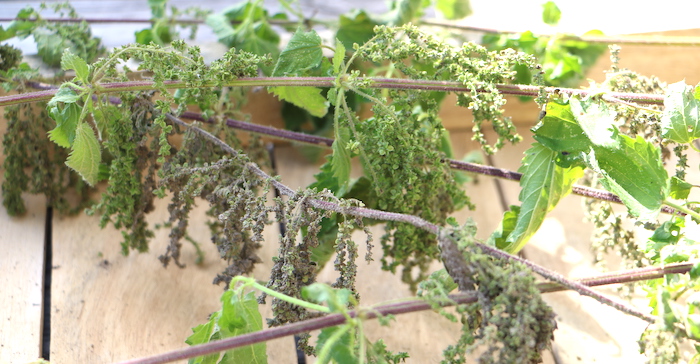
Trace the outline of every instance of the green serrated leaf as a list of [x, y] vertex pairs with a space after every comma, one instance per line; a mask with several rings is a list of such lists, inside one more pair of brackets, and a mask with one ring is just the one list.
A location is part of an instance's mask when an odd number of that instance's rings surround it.
[[330, 308], [332, 312], [346, 312], [348, 309], [348, 304], [352, 295], [351, 291], [347, 289], [336, 289], [321, 283], [313, 283], [313, 284], [303, 287], [302, 292], [302, 298], [321, 304], [325, 304]]
[[[210, 342], [216, 323], [218, 313], [216, 313], [211, 316], [210, 321], [205, 324], [202, 324], [192, 329], [193, 334], [184, 341], [190, 346], [204, 344]], [[218, 353], [197, 357], [189, 360], [187, 364], [214, 364], [218, 362], [220, 354]]]
[[579, 124], [571, 109], [570, 104], [556, 101], [549, 101], [546, 106], [546, 113], [543, 119], [532, 130], [534, 139], [553, 151], [557, 153], [557, 163], [563, 167], [568, 167], [572, 165], [581, 163], [583, 154], [590, 150], [591, 143], [586, 134]]
[[374, 27], [380, 24], [374, 20], [363, 10], [354, 10], [347, 14], [341, 15], [339, 21], [339, 27], [335, 37], [342, 42], [347, 49], [353, 49], [354, 44], [362, 45], [374, 36]]
[[543, 4], [543, 12], [542, 16], [543, 22], [549, 25], [557, 25], [561, 17], [561, 12], [557, 5], [553, 1], [549, 1]]
[[333, 154], [331, 161], [331, 164], [333, 175], [337, 180], [340, 187], [341, 188], [349, 183], [351, 170], [351, 159], [349, 151], [347, 149], [347, 144], [350, 139], [350, 131], [345, 127], [338, 126], [335, 131], [335, 139], [332, 146]]
[[300, 28], [294, 33], [286, 47], [281, 53], [271, 76], [299, 75], [320, 65], [323, 58], [322, 43], [320, 36], [313, 30], [306, 32]]
[[[222, 339], [229, 337], [237, 336], [262, 330], [262, 317], [258, 309], [258, 303], [255, 296], [251, 291], [242, 297], [236, 292], [229, 290], [222, 295], [222, 307], [221, 314], [217, 323], [220, 330]], [[266, 347], [265, 343], [259, 343], [230, 350], [226, 352], [220, 363], [267, 363]]]
[[669, 195], [672, 198], [680, 200], [684, 200], [688, 198], [691, 189], [693, 185], [683, 180], [682, 180], [675, 176], [671, 176]]
[[[280, 39], [278, 34], [269, 24], [267, 11], [256, 2], [247, 1], [238, 4], [225, 9], [219, 13], [213, 14], [207, 17], [206, 22], [217, 36], [220, 42], [232, 48], [236, 48], [240, 50], [244, 50], [257, 55], [272, 55], [274, 59], [279, 53], [278, 47]], [[266, 74], [270, 74], [272, 69], [262, 67]], [[235, 28], [232, 24], [237, 24]]]
[[333, 60], [333, 66], [334, 74], [338, 74], [343, 65], [343, 60], [344, 62], [345, 56], [346, 48], [340, 40], [336, 39], [336, 46], [334, 55]]
[[[322, 329], [317, 341], [316, 352], [320, 352], [326, 345], [332, 345], [330, 352], [330, 356], [327, 361], [316, 361], [320, 364], [325, 364], [330, 362], [331, 360], [337, 364], [354, 364], [358, 362], [358, 359], [352, 350], [353, 342], [353, 331], [351, 328], [340, 335], [340, 331], [346, 328], [343, 326], [335, 326]], [[337, 337], [337, 340], [332, 341], [329, 339]]]
[[[499, 247], [513, 255], [521, 250], [531, 237], [538, 230], [545, 218], [547, 213], [553, 209], [561, 199], [570, 193], [574, 182], [583, 176], [583, 168], [579, 166], [564, 168], [555, 163], [557, 153], [538, 143], [534, 143], [525, 153], [519, 172], [524, 174], [520, 182], [521, 190], [519, 197], [521, 204], [515, 225], [505, 239], [505, 246]], [[498, 246], [498, 239], [495, 244]]]
[[73, 69], [76, 73], [77, 78], [86, 85], [88, 81], [89, 71], [89, 67], [87, 63], [83, 59], [76, 55], [71, 52], [70, 49], [66, 48], [63, 53], [61, 60], [61, 68], [66, 71]]
[[502, 250], [510, 244], [506, 240], [515, 228], [520, 211], [520, 207], [516, 205], [511, 205], [509, 210], [505, 211], [502, 219], [495, 231], [491, 234], [487, 241], [487, 244], [494, 246]]
[[682, 81], [677, 83], [672, 84], [667, 87], [664, 103], [664, 109], [661, 121], [662, 132], [664, 137], [679, 143], [689, 143], [700, 137], [700, 112], [698, 100], [695, 96], [694, 88], [685, 84], [686, 83]]
[[608, 107], [606, 103], [597, 98], [587, 98], [583, 100], [573, 97], [570, 101], [570, 106], [572, 114], [590, 142], [593, 146], [609, 148], [619, 148], [619, 131], [615, 125], [616, 113]]
[[425, 6], [429, 4], [424, 2], [423, 0], [396, 0], [391, 2], [392, 6], [390, 11], [380, 18], [382, 23], [391, 26], [399, 26], [411, 22], [420, 17]]
[[607, 190], [618, 195], [631, 214], [642, 220], [654, 219], [659, 213], [662, 203], [669, 194], [669, 179], [661, 159], [660, 148], [638, 136], [635, 140], [625, 135], [620, 135], [620, 147], [616, 149], [600, 147], [593, 147], [592, 152], [586, 156], [588, 166], [603, 176], [602, 183]]
[[436, 9], [442, 13], [446, 19], [453, 20], [461, 19], [471, 15], [472, 11], [469, 0], [436, 0], [435, 5]]
[[52, 107], [55, 106], [59, 103], [73, 103], [77, 102], [81, 97], [73, 91], [70, 87], [64, 86], [59, 88], [59, 89], [56, 93], [48, 103], [48, 107]]
[[322, 94], [322, 90], [315, 87], [301, 87], [279, 86], [277, 87], [270, 87], [270, 91], [276, 95], [282, 100], [285, 100], [308, 111], [312, 115], [318, 117], [324, 117], [328, 111], [328, 102]]
[[81, 176], [89, 185], [94, 186], [98, 179], [99, 167], [101, 159], [101, 151], [99, 143], [92, 129], [88, 123], [84, 122], [78, 124], [75, 133], [75, 138], [72, 144], [71, 152], [66, 162], [66, 165], [80, 174]]
[[48, 114], [55, 120], [57, 124], [55, 128], [48, 132], [51, 141], [64, 148], [69, 148], [73, 145], [76, 135], [76, 131], [81, 113], [81, 107], [74, 103], [70, 103], [62, 106], [60, 105], [48, 106]]

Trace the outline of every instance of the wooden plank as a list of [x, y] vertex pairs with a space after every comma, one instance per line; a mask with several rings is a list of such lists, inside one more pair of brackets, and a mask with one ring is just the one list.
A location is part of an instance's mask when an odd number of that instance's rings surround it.
[[[43, 298], [43, 283], [46, 212], [46, 199], [42, 196], [24, 196], [27, 209], [26, 215], [22, 217], [9, 217], [4, 206], [0, 206], [0, 268], [0, 348], [0, 363], [25, 363], [41, 357]], [[1, 168], [4, 157], [2, 144], [0, 142], [0, 182], [4, 179], [5, 171]], [[4, 135], [7, 124], [3, 118], [0, 122], [0, 135]], [[0, 108], [0, 115], [4, 115], [4, 108]]]
[[0, 314], [0, 363], [27, 363], [41, 357], [43, 299], [44, 243], [46, 212], [44, 196], [28, 196], [26, 200], [27, 212], [26, 216], [18, 218], [9, 217], [4, 207], [0, 206], [0, 267]]
[[[207, 256], [203, 265], [194, 265], [195, 253], [193, 246], [186, 244], [183, 250], [182, 261], [188, 267], [180, 269], [172, 265], [165, 270], [156, 258], [166, 250], [167, 231], [157, 231], [149, 252], [144, 254], [133, 253], [126, 258], [120, 254], [120, 234], [110, 228], [99, 230], [97, 217], [55, 217], [54, 222], [54, 269], [53, 277], [51, 355], [52, 363], [104, 363], [151, 355], [187, 346], [184, 339], [191, 334], [191, 328], [206, 321], [209, 314], [219, 309], [222, 287], [211, 285], [214, 275], [225, 268], [213, 244], [209, 243], [208, 230], [203, 217], [206, 206], [201, 206], [191, 213], [190, 235], [199, 241]], [[267, 343], [270, 363], [291, 363], [296, 356], [292, 338], [284, 338]], [[266, 243], [260, 255], [264, 262], [253, 275], [258, 279], [267, 279], [272, 257], [276, 253], [277, 227], [272, 225], [266, 232]], [[150, 222], [163, 222], [167, 215], [167, 201], [160, 200]], [[269, 307], [265, 306], [261, 309], [264, 317], [269, 317]]]

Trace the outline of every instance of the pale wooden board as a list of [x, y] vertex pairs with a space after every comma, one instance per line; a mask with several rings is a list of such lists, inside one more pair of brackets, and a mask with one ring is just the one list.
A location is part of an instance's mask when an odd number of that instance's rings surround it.
[[30, 196], [25, 199], [27, 206], [27, 215], [19, 218], [9, 217], [4, 207], [0, 205], [0, 267], [0, 363], [25, 363], [35, 360], [41, 356], [43, 298], [44, 244], [46, 213], [45, 198], [37, 196]]
[[[621, 50], [619, 67], [631, 70], [645, 76], [657, 76], [661, 82], [673, 83], [685, 80], [686, 84], [695, 85], [700, 81], [700, 69], [694, 67], [700, 60], [700, 47], [694, 46], [635, 45], [627, 44], [620, 44]], [[609, 70], [612, 63], [609, 57], [609, 52], [606, 51], [589, 71], [587, 77], [597, 82], [605, 81], [605, 73]], [[638, 35], [677, 37], [700, 37], [700, 29], [686, 29], [660, 32], [644, 33]]]
[[[553, 308], [557, 315], [558, 328], [555, 332], [553, 350], [560, 363], [600, 362], [611, 363], [633, 363], [644, 362], [644, 357], [639, 354], [637, 340], [647, 324], [640, 320], [603, 305], [591, 299], [571, 292], [545, 294], [544, 298]], [[573, 194], [564, 198], [548, 216], [540, 229], [524, 249], [525, 254], [528, 259], [540, 265], [560, 273], [569, 278], [582, 278], [602, 273], [592, 264], [593, 256], [589, 249], [593, 225], [583, 221], [582, 198]], [[533, 140], [528, 129], [523, 127], [518, 130], [524, 137], [524, 141], [519, 144], [505, 148], [495, 156], [495, 166], [516, 171], [520, 165], [524, 151], [529, 148]], [[506, 195], [511, 204], [518, 204], [519, 183], [507, 181]], [[613, 288], [599, 288], [596, 290], [609, 295], [616, 296]]]
[[[184, 270], [172, 265], [165, 270], [156, 258], [165, 251], [167, 232], [160, 230], [151, 244], [151, 252], [144, 254], [133, 253], [126, 258], [120, 254], [120, 234], [110, 228], [99, 230], [97, 217], [82, 216], [71, 218], [54, 218], [54, 260], [52, 310], [51, 361], [55, 363], [105, 363], [152, 355], [188, 346], [183, 342], [191, 333], [191, 328], [206, 322], [208, 315], [221, 307], [219, 299], [223, 288], [211, 284], [213, 277], [225, 267], [208, 236], [208, 229], [204, 222], [204, 204], [191, 213], [190, 226], [192, 236], [199, 241], [206, 254], [205, 262], [200, 266], [194, 265], [195, 249], [185, 241], [182, 262], [188, 264]], [[260, 254], [263, 261], [253, 276], [266, 281], [272, 264], [271, 257], [275, 254], [279, 232], [276, 225], [266, 229], [266, 242]], [[293, 363], [296, 357], [292, 337], [267, 342], [270, 363]], [[167, 201], [160, 200], [150, 222], [163, 222], [167, 215]], [[270, 317], [268, 305], [261, 308], [263, 317]]]
[[[8, 217], [5, 207], [0, 204], [0, 363], [23, 363], [35, 360], [41, 356], [43, 297], [43, 283], [46, 212], [46, 201], [44, 197], [24, 195], [28, 214], [22, 217]], [[0, 108], [0, 135], [4, 135], [7, 125], [4, 119], [4, 108]], [[4, 157], [2, 144], [0, 142], [0, 181], [3, 180], [5, 172], [2, 168]]]

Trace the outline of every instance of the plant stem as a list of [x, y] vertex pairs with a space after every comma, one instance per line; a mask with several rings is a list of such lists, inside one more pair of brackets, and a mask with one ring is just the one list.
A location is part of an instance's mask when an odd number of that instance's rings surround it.
[[675, 209], [691, 216], [697, 221], [700, 221], [700, 214], [682, 205], [674, 203], [667, 199], [663, 203]]
[[[209, 82], [196, 86], [201, 88], [222, 87], [256, 87], [283, 86], [298, 87], [305, 86], [329, 88], [335, 85], [336, 78], [332, 77], [242, 77], [223, 85], [213, 82]], [[361, 82], [369, 81], [368, 88], [394, 89], [414, 89], [426, 91], [465, 92], [473, 91], [459, 82], [451, 81], [418, 80], [410, 79], [370, 78], [358, 77], [356, 81]], [[96, 93], [104, 93], [153, 90], [159, 88], [154, 81], [130, 81], [126, 82], [101, 83], [95, 86]], [[46, 101], [52, 98], [57, 90], [48, 90], [0, 97], [0, 107], [27, 102]], [[626, 93], [607, 93], [612, 97], [623, 100], [643, 104], [663, 104], [663, 95]], [[540, 86], [499, 84], [495, 87], [503, 94], [509, 95], [537, 97]], [[549, 93], [555, 92], [584, 96], [596, 92], [588, 90], [546, 87], [545, 91]], [[185, 82], [171, 80], [161, 83], [167, 89], [175, 89], [193, 87]], [[485, 92], [485, 90], [477, 88], [476, 92]]]
[[[534, 263], [481, 243], [476, 244], [489, 255], [503, 259], [519, 262], [545, 278], [558, 283], [568, 288], [590, 297], [619, 310], [649, 322], [654, 322], [654, 318], [638, 311], [624, 304], [602, 295], [579, 283], [567, 279], [557, 272], [551, 271]], [[317, 199], [309, 199], [308, 203], [313, 207], [359, 217], [408, 223], [440, 237], [441, 227], [428, 221], [416, 216], [358, 207], [343, 207], [336, 203]], [[166, 114], [167, 119], [185, 128], [189, 127], [197, 133], [213, 142], [234, 156], [238, 156], [240, 153], [216, 137], [200, 128], [188, 125], [184, 122], [170, 114]], [[263, 171], [255, 163], [249, 162], [245, 165], [249, 170], [277, 188], [280, 193], [292, 198], [296, 195], [293, 190]], [[450, 239], [441, 239], [452, 245], [457, 245]], [[460, 251], [455, 247], [449, 246], [451, 251]]]
[[[331, 147], [334, 139], [297, 132], [230, 119], [226, 119], [226, 125], [238, 129], [266, 135], [285, 140], [290, 140], [320, 146]], [[515, 181], [519, 181], [522, 177], [521, 173], [516, 172], [491, 166], [449, 159], [450, 168], [489, 176], [502, 178]], [[586, 197], [622, 204], [620, 198], [614, 194], [606, 191], [585, 186], [573, 186], [572, 193]], [[213, 119], [207, 120], [199, 113], [187, 111], [179, 115], [183, 118], [205, 122], [213, 122]], [[677, 213], [673, 209], [663, 206], [662, 211], [670, 214]]]
[[[346, 322], [346, 318], [341, 314], [330, 314], [325, 316], [272, 328], [248, 334], [172, 351], [144, 358], [125, 361], [120, 364], [155, 364], [166, 363], [214, 353], [292, 335], [342, 324]], [[645, 280], [661, 278], [669, 274], [685, 274], [698, 262], [688, 262], [686, 263], [674, 264], [663, 267], [651, 267], [612, 273], [604, 275], [582, 279], [578, 281], [587, 286], [598, 286], [621, 283], [626, 283]], [[360, 315], [364, 318], [373, 319], [380, 316], [401, 314], [422, 311], [431, 309], [431, 305], [419, 298], [411, 298], [392, 303], [379, 305], [366, 309], [353, 310], [349, 314], [350, 318]], [[476, 302], [476, 297], [472, 291], [451, 295], [452, 305], [465, 304]], [[544, 293], [554, 292], [566, 290], [563, 286], [553, 283], [540, 283], [537, 288]]]
[[238, 276], [233, 278], [230, 284], [230, 287], [234, 287], [238, 282], [242, 282], [242, 287], [251, 287], [260, 291], [268, 295], [279, 299], [298, 306], [317, 311], [324, 313], [331, 313], [330, 309], [327, 307], [302, 300], [273, 290], [265, 286], [261, 285], [253, 278]]

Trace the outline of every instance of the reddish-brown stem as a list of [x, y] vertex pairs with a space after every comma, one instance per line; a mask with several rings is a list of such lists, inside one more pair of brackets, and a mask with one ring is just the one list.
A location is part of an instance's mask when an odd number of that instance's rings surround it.
[[[196, 346], [176, 350], [144, 358], [125, 361], [120, 364], [155, 364], [166, 363], [210, 354], [270, 340], [343, 324], [346, 319], [342, 314], [331, 314], [325, 316], [260, 331]], [[653, 267], [617, 272], [579, 280], [580, 283], [590, 287], [647, 280], [661, 278], [669, 274], [683, 274], [689, 272], [696, 262], [683, 263], [670, 265], [662, 268]], [[372, 319], [382, 315], [395, 315], [432, 309], [431, 305], [419, 299], [375, 306], [368, 309], [355, 310], [349, 313], [350, 317], [357, 317], [360, 313], [364, 319]], [[451, 295], [452, 304], [464, 304], [476, 302], [476, 296], [470, 292]], [[562, 291], [567, 289], [554, 283], [540, 283], [537, 288], [543, 293]]]
[[[335, 87], [336, 78], [331, 77], [242, 77], [222, 86], [212, 83], [196, 86], [201, 88], [216, 87], [294, 86]], [[427, 91], [462, 92], [471, 92], [471, 89], [458, 82], [450, 81], [374, 78], [356, 78], [360, 82], [368, 81], [368, 88], [393, 89], [415, 89]], [[103, 93], [148, 90], [152, 90], [158, 88], [153, 81], [129, 81], [125, 82], [104, 83], [95, 86], [96, 92]], [[57, 90], [47, 90], [37, 92], [0, 97], [0, 106], [4, 106], [28, 102], [45, 101], [51, 99]], [[641, 104], [663, 104], [663, 95], [610, 92], [609, 95], [614, 98]], [[536, 97], [540, 90], [540, 86], [499, 84], [495, 87], [503, 94], [511, 95]], [[595, 91], [576, 89], [546, 87], [544, 90], [549, 93], [562, 93], [586, 96]], [[183, 81], [164, 81], [163, 86], [168, 89], [174, 89], [192, 87]], [[477, 92], [485, 92], [481, 89], [476, 89]]]
[[[229, 127], [270, 136], [277, 138], [305, 143], [330, 147], [333, 143], [333, 139], [320, 136], [312, 135], [256, 124], [230, 119], [226, 119], [226, 123]], [[490, 166], [454, 160], [449, 160], [450, 167], [454, 169], [517, 181], [522, 178], [522, 174], [517, 172]], [[618, 196], [607, 191], [592, 188], [585, 186], [573, 186], [572, 193], [586, 197], [622, 204], [622, 202]], [[205, 120], [200, 113], [186, 111], [179, 116], [183, 118], [205, 122], [211, 122], [211, 120]], [[664, 205], [661, 211], [671, 214], [677, 211]]]
[[[590, 297], [621, 311], [652, 323], [654, 318], [624, 304], [602, 295], [581, 284], [567, 279], [560, 274], [540, 266], [532, 262], [510, 254], [496, 248], [480, 243], [475, 244], [485, 253], [505, 260], [516, 261], [545, 278], [558, 283], [568, 288]], [[353, 216], [381, 220], [407, 223], [439, 236], [441, 231], [441, 227], [417, 216], [359, 207], [344, 207], [335, 202], [311, 198], [307, 200], [308, 204], [317, 208]], [[213, 135], [202, 129], [194, 126], [189, 126], [184, 122], [170, 114], [165, 115], [170, 121], [183, 127], [189, 127], [194, 131], [217, 145], [227, 152], [235, 156], [239, 155], [239, 152], [232, 148], [224, 142]], [[296, 193], [291, 189], [278, 180], [270, 176], [262, 170], [255, 163], [249, 162], [245, 165], [249, 170], [264, 180], [270, 183], [282, 194], [293, 198]], [[446, 244], [453, 245], [456, 244], [449, 239], [442, 239]], [[452, 250], [458, 251], [457, 247], [451, 246]]]

